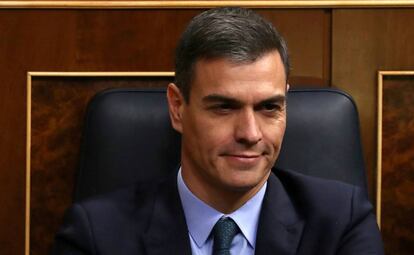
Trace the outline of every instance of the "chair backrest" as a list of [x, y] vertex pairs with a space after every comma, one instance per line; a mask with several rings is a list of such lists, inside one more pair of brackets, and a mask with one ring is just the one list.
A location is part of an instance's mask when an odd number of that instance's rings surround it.
[[[100, 194], [136, 182], [144, 182], [157, 178], [161, 178], [178, 167], [180, 156], [180, 135], [172, 129], [169, 119], [165, 90], [149, 89], [112, 89], [98, 93], [89, 103], [85, 120], [79, 170], [77, 176], [74, 199], [77, 201], [93, 195]], [[287, 127], [280, 155], [275, 167], [289, 169], [309, 175], [342, 181], [359, 186], [366, 190], [366, 180], [360, 140], [358, 114], [354, 103], [350, 96], [338, 90], [330, 89], [295, 89], [288, 92]]]

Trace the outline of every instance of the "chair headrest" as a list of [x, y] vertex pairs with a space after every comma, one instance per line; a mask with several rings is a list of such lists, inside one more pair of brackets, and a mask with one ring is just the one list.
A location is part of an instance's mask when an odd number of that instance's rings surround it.
[[[98, 93], [89, 103], [85, 119], [79, 169], [75, 189], [75, 200], [80, 200], [93, 195], [103, 193], [134, 182], [144, 182], [165, 176], [177, 168], [180, 158], [180, 135], [172, 129], [169, 119], [165, 89], [112, 89]], [[287, 128], [280, 154], [275, 167], [289, 169], [309, 175], [348, 182], [366, 189], [366, 179], [359, 132], [358, 115], [354, 102], [348, 95], [338, 90], [328, 89], [304, 89], [288, 91]]]

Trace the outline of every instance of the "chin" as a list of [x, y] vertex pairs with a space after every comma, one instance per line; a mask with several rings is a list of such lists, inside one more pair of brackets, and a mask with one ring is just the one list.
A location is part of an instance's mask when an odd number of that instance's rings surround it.
[[[242, 174], [238, 173], [235, 177], [234, 175], [233, 178], [229, 178], [227, 182], [226, 181], [225, 186], [234, 191], [242, 192], [246, 192], [254, 189], [264, 184], [268, 177], [268, 174], [264, 174], [256, 177], [257, 173], [251, 173], [242, 171], [246, 173]], [[251, 176], [252, 174], [256, 176]]]

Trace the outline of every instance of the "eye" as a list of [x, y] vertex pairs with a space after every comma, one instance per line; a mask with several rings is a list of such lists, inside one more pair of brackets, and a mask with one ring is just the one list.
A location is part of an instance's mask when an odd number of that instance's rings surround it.
[[268, 112], [272, 112], [279, 111], [282, 109], [282, 106], [278, 104], [274, 103], [268, 103], [263, 105], [261, 110]]
[[216, 109], [226, 110], [230, 110], [235, 108], [230, 104], [224, 103], [222, 104], [220, 104], [216, 106]]
[[226, 103], [221, 103], [219, 104], [213, 105], [209, 107], [209, 109], [216, 113], [223, 114], [229, 113], [230, 112], [237, 108], [234, 105]]
[[281, 113], [282, 113], [284, 109], [284, 105], [283, 103], [269, 102], [270, 103], [265, 103], [259, 106], [256, 110], [260, 112], [265, 116], [273, 118], [277, 117]]

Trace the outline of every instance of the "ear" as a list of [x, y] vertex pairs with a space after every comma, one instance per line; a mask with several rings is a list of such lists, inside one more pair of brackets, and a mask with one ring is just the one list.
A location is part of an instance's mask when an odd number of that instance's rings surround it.
[[182, 133], [182, 115], [183, 109], [185, 102], [183, 97], [179, 89], [174, 83], [169, 83], [167, 89], [167, 96], [169, 111], [170, 118], [172, 126], [175, 130], [181, 133]]
[[286, 91], [288, 92], [290, 88], [290, 85], [287, 83]]

